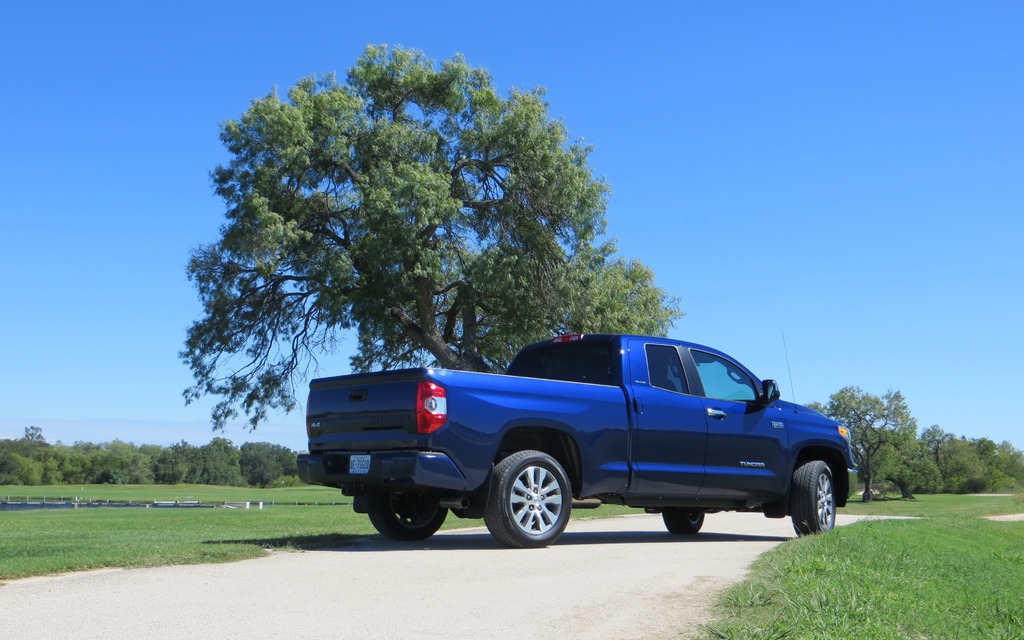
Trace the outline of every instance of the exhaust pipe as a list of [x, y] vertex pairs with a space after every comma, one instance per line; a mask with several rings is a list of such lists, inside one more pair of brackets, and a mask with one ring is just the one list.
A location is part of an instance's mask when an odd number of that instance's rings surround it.
[[444, 508], [455, 510], [463, 510], [469, 507], [469, 500], [464, 497], [456, 497], [452, 498], [443, 498], [439, 501], [439, 505]]

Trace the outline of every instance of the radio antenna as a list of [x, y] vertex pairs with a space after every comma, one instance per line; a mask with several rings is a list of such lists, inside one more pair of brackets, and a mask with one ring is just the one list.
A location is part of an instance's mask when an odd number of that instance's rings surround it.
[[782, 332], [782, 337], [784, 346], [784, 350], [787, 363], [787, 369], [789, 377], [791, 392], [793, 399], [794, 404], [796, 401], [795, 387], [793, 383], [793, 379], [791, 370], [790, 363], [784, 330]]

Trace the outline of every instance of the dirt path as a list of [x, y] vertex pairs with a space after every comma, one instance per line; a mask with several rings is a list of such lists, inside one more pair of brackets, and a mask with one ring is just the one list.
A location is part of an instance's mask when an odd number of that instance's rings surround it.
[[[104, 640], [126, 638], [168, 639], [223, 638], [504, 638], [515, 637], [679, 639], [710, 620], [710, 608], [721, 589], [742, 579], [753, 559], [794, 535], [789, 520], [769, 520], [758, 514], [709, 514], [702, 534], [691, 538], [669, 536], [658, 516], [641, 515], [588, 521], [574, 520], [558, 544], [540, 550], [511, 550], [498, 546], [484, 529], [437, 534], [424, 544], [396, 544], [372, 536], [347, 549], [273, 553], [266, 558], [230, 564], [101, 571], [15, 581], [0, 586], [0, 637], [20, 640], [68, 638]], [[840, 523], [852, 522], [854, 517], [840, 516]]]

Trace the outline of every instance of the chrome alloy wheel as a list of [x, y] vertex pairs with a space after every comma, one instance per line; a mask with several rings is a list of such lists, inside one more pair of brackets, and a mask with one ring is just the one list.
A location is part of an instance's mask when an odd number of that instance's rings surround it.
[[545, 533], [555, 526], [563, 507], [563, 498], [560, 486], [554, 474], [544, 467], [536, 466], [528, 466], [520, 472], [512, 486], [510, 493], [510, 504], [513, 519], [522, 531], [531, 535], [539, 535]]
[[817, 515], [819, 527], [822, 531], [827, 531], [831, 529], [833, 525], [835, 517], [835, 506], [832, 483], [829, 475], [825, 473], [821, 473], [818, 477], [817, 486]]

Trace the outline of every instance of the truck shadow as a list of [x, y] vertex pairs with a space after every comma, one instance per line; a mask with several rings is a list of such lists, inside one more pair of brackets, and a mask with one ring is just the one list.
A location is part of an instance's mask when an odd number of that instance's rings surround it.
[[374, 536], [361, 535], [327, 534], [328, 535], [304, 536], [289, 536], [265, 538], [209, 540], [203, 544], [216, 545], [240, 544], [245, 545], [261, 546], [269, 550], [313, 550], [332, 549], [343, 550], [364, 543]]
[[633, 544], [668, 543], [672, 544], [701, 543], [713, 542], [717, 543], [740, 542], [770, 542], [777, 543], [786, 541], [791, 538], [784, 536], [769, 536], [727, 533], [704, 532], [694, 535], [675, 535], [664, 532], [640, 532], [588, 532], [566, 533], [559, 539], [558, 545], [567, 544]]
[[[314, 536], [299, 536], [259, 539], [210, 541], [206, 544], [248, 544], [262, 546], [269, 549], [315, 551], [360, 552], [390, 552], [406, 550], [473, 550], [520, 551], [502, 546], [486, 531], [470, 531], [441, 532], [424, 541], [409, 542], [393, 541], [378, 535], [347, 535], [337, 534]], [[672, 535], [665, 532], [637, 531], [632, 532], [612, 531], [598, 532], [565, 532], [554, 546], [616, 545], [623, 544], [671, 544], [761, 542], [778, 543], [786, 541], [789, 537], [706, 532], [691, 536]]]

